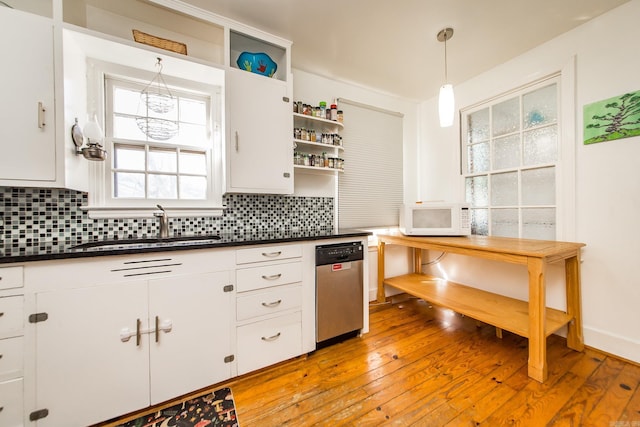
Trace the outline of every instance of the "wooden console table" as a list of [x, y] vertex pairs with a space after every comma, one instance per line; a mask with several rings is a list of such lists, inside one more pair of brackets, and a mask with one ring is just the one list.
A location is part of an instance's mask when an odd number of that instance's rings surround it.
[[[458, 237], [414, 237], [397, 234], [378, 235], [378, 283], [377, 302], [385, 302], [385, 284], [430, 302], [496, 327], [499, 333], [503, 329], [529, 339], [528, 375], [539, 382], [545, 382], [547, 375], [546, 338], [564, 325], [568, 325], [567, 344], [569, 348], [580, 351], [584, 348], [582, 325], [580, 283], [580, 248], [586, 245], [579, 243], [479, 236]], [[422, 249], [433, 250], [525, 265], [528, 269], [529, 301], [523, 301], [488, 292], [421, 273], [422, 261]], [[564, 312], [546, 307], [545, 269], [547, 264], [563, 260], [565, 265], [566, 301], [567, 310]], [[384, 262], [386, 244], [400, 245], [414, 248], [414, 273], [385, 279]]]

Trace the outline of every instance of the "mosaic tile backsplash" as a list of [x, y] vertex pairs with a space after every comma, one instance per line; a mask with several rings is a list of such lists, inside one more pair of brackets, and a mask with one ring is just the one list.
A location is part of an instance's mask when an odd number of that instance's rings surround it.
[[[0, 225], [2, 244], [37, 244], [45, 242], [78, 243], [93, 240], [121, 238], [140, 238], [158, 235], [158, 222], [156, 218], [142, 219], [106, 219], [92, 220], [79, 208], [88, 204], [88, 193], [62, 189], [18, 188], [0, 187]], [[227, 207], [221, 217], [185, 218], [169, 218], [170, 232], [175, 235], [212, 234], [222, 233], [247, 234], [274, 231], [296, 231], [329, 230], [333, 229], [334, 199], [329, 197], [301, 197], [269, 195], [226, 194], [222, 201]]]

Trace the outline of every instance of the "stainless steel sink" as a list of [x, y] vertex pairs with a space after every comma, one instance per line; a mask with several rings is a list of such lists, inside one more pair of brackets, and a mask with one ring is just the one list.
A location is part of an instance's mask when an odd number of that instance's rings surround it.
[[84, 243], [69, 248], [74, 250], [97, 249], [95, 250], [134, 249], [139, 249], [159, 247], [194, 246], [216, 243], [220, 241], [221, 237], [216, 235], [201, 235], [197, 236], [183, 236], [164, 238], [149, 238], [133, 239], [111, 240], [95, 241]]

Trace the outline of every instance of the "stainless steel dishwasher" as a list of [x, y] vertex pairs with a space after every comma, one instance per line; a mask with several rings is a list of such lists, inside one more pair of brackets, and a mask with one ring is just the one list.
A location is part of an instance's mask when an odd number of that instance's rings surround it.
[[350, 242], [337, 244], [316, 246], [316, 342], [320, 343], [359, 330], [363, 328], [363, 310], [364, 306], [363, 285], [363, 259], [364, 249], [361, 242]]

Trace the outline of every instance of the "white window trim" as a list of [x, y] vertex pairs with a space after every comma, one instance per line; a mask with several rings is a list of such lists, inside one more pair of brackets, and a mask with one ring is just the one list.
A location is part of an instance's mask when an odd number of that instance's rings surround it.
[[[575, 87], [576, 57], [572, 56], [568, 62], [557, 71], [547, 73], [546, 77], [542, 77], [530, 82], [518, 85], [516, 89], [509, 90], [497, 96], [489, 98], [460, 110], [461, 138], [463, 138], [462, 120], [465, 115], [499, 98], [507, 98], [510, 93], [520, 92], [528, 87], [537, 85], [545, 81], [554, 78], [558, 78], [558, 109], [559, 127], [557, 160], [555, 164], [556, 170], [556, 240], [574, 241], [575, 237], [576, 200], [575, 187], [575, 159], [577, 152], [575, 133]], [[462, 194], [465, 194], [465, 181], [467, 176], [476, 175], [464, 173], [466, 155], [464, 151], [466, 146], [462, 140], [459, 148]]]
[[[163, 77], [168, 84], [211, 95], [212, 126], [217, 127], [217, 130], [211, 129], [213, 145], [208, 152], [209, 187], [207, 200], [116, 200], [107, 195], [111, 190], [110, 180], [113, 148], [113, 144], [110, 138], [105, 138], [104, 144], [108, 154], [107, 160], [103, 162], [92, 162], [89, 166], [89, 204], [80, 209], [88, 212], [89, 218], [96, 219], [121, 218], [152, 218], [158, 204], [162, 205], [169, 216], [196, 217], [221, 216], [225, 208], [222, 202], [224, 188], [223, 133], [222, 110], [223, 106], [221, 88], [210, 84], [168, 76], [163, 73]], [[105, 75], [119, 76], [125, 80], [137, 80], [146, 84], [153, 78], [154, 73], [125, 66], [93, 59], [89, 59], [87, 86], [89, 105], [95, 107], [88, 109], [96, 113], [105, 130], [104, 121], [100, 119], [105, 117]], [[219, 138], [213, 137], [217, 131]]]

